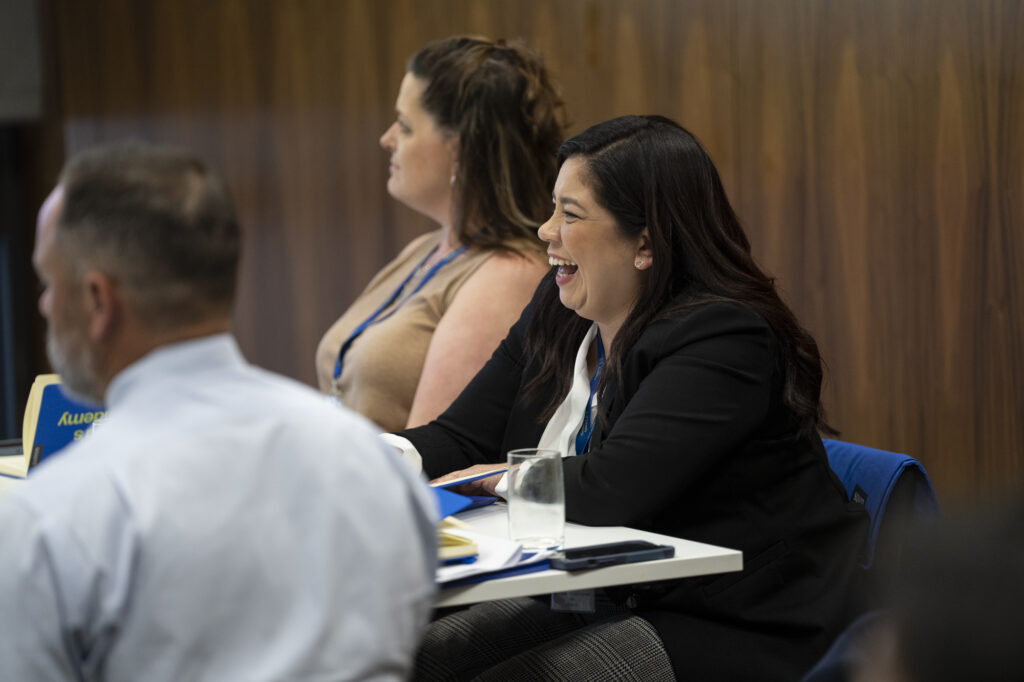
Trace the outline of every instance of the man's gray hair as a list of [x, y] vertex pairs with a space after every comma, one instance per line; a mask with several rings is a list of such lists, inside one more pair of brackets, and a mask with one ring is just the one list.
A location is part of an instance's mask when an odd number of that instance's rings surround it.
[[59, 180], [64, 192], [64, 205], [57, 222], [57, 244], [71, 266], [79, 270], [98, 269], [115, 279], [140, 319], [154, 327], [167, 328], [229, 314], [234, 300], [241, 246], [241, 234], [234, 207], [225, 184], [199, 159], [185, 151], [137, 144], [123, 144], [92, 149], [74, 156], [66, 165]]

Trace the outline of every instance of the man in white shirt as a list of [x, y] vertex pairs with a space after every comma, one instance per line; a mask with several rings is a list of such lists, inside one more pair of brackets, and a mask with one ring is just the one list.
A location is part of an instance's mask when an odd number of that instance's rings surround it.
[[425, 487], [360, 417], [327, 403], [311, 389], [248, 365], [228, 331], [242, 237], [224, 185], [196, 159], [173, 150], [113, 146], [73, 158], [40, 213], [33, 261], [45, 288], [39, 306], [48, 323], [47, 353], [70, 393], [107, 406], [108, 415], [86, 438], [40, 466], [26, 483], [0, 497], [0, 680], [282, 680], [405, 679], [433, 602], [436, 534], [434, 501]]

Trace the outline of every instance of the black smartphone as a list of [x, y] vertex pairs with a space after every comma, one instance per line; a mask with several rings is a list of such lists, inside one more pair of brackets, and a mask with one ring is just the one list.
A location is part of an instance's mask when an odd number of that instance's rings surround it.
[[670, 545], [660, 545], [641, 540], [634, 540], [571, 548], [554, 553], [550, 560], [550, 568], [571, 571], [667, 558], [674, 556], [674, 547]]

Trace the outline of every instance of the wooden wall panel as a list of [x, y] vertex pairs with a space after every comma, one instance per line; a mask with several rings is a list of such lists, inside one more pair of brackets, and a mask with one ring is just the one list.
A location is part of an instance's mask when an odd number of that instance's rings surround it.
[[283, 3], [254, 0], [51, 0], [49, 7], [58, 121], [69, 153], [100, 141], [132, 136], [193, 147], [224, 172], [232, 186], [248, 235], [236, 327], [244, 349], [254, 362], [311, 382], [313, 352], [320, 335], [385, 260], [431, 223], [386, 196], [386, 159], [377, 138], [390, 123], [405, 59], [425, 41], [458, 32], [523, 39], [542, 51], [563, 87], [574, 131], [623, 113], [661, 113], [677, 119], [701, 138], [717, 163], [762, 264], [775, 275], [798, 314], [818, 339], [832, 372], [826, 394], [832, 420], [850, 440], [911, 453], [923, 460], [944, 498], [983, 497], [1020, 489], [1024, 466], [1024, 274], [1024, 3], [1008, 0], [772, 0], [291, 0]]
[[1022, 131], [1024, 52], [1018, 37], [1023, 21], [1019, 3], [924, 3], [908, 1], [864, 3], [740, 3], [740, 145], [747, 155], [739, 190], [741, 215], [758, 217], [751, 230], [764, 264], [778, 275], [799, 314], [816, 335], [833, 372], [827, 394], [833, 420], [849, 439], [913, 453], [926, 462], [939, 489], [969, 494], [994, 492], [1021, 477], [1024, 448], [1024, 369], [1022, 365], [1021, 228], [1020, 155], [1011, 152]]

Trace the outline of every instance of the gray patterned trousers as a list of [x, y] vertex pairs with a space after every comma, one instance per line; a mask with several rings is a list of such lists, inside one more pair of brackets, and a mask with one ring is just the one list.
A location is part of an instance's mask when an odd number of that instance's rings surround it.
[[436, 619], [429, 627], [416, 660], [415, 680], [446, 682], [466, 680], [490, 681], [507, 680], [600, 681], [604, 680], [657, 682], [675, 680], [671, 665], [657, 632], [647, 621], [605, 600], [599, 600], [597, 611], [592, 614], [554, 612], [550, 609], [546, 598], [520, 598], [478, 604]]

